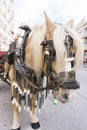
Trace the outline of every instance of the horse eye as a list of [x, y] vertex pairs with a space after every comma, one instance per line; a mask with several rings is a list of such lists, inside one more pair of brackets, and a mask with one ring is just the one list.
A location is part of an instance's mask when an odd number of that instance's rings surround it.
[[70, 45], [73, 46], [73, 39], [70, 39]]
[[70, 38], [69, 36], [68, 41], [73, 43], [73, 40], [71, 36]]

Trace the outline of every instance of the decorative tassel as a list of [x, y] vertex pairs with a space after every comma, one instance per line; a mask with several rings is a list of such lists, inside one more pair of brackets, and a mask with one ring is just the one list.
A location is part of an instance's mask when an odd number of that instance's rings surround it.
[[[45, 88], [47, 87], [47, 76], [43, 76], [42, 87]], [[44, 103], [45, 98], [47, 98], [47, 90], [44, 90], [42, 93], [42, 99], [43, 103], [41, 104], [45, 104]]]
[[26, 89], [24, 89], [24, 98], [25, 96], [24, 103], [24, 111], [26, 108]]
[[39, 92], [38, 101], [38, 110], [40, 113], [41, 109], [41, 92]]
[[21, 110], [21, 94], [18, 94], [18, 104], [19, 102], [18, 107], [20, 113]]
[[44, 106], [44, 92], [42, 92], [41, 95], [41, 112], [43, 110]]
[[47, 76], [43, 76], [42, 87], [45, 88], [47, 84]]
[[32, 97], [33, 93], [30, 92], [30, 114], [32, 111]]
[[16, 102], [16, 98], [13, 98], [12, 103], [13, 104], [17, 103]]
[[[38, 102], [37, 97], [35, 97], [35, 114], [37, 112]], [[35, 96], [37, 96], [36, 94]]]
[[31, 100], [30, 97], [30, 90], [28, 88], [27, 93], [27, 111], [30, 111]]

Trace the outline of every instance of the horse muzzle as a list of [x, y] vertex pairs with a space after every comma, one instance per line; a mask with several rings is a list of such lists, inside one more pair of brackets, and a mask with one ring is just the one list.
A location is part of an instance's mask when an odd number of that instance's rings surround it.
[[67, 89], [59, 88], [59, 93], [58, 97], [61, 102], [64, 103], [72, 101], [76, 96], [77, 94], [77, 90], [75, 89], [71, 89], [73, 90]]

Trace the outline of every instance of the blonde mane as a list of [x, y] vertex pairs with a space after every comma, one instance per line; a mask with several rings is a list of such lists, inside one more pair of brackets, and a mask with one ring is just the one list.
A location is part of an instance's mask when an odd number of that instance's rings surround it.
[[82, 40], [79, 35], [75, 30], [68, 28], [66, 28], [69, 34], [73, 39], [74, 48], [75, 52], [75, 64], [74, 68], [76, 69], [80, 66], [79, 65], [83, 63], [83, 62], [84, 48]]
[[83, 50], [83, 44], [81, 39], [77, 32], [72, 29], [67, 27], [67, 28], [64, 28], [62, 25], [58, 24], [57, 26], [56, 24], [56, 29], [54, 31], [54, 44], [56, 52], [56, 62], [54, 66], [55, 66], [55, 69], [57, 73], [61, 72], [65, 70], [65, 59], [67, 58], [67, 54], [66, 49], [64, 45], [64, 43], [66, 35], [65, 29], [66, 29], [69, 34], [73, 39], [73, 45], [75, 53], [75, 62], [74, 69], [77, 69], [79, 65], [83, 62], [83, 56], [84, 50], [83, 52], [84, 48]]
[[[43, 68], [43, 63], [42, 52], [42, 48], [41, 44], [44, 40], [45, 39], [46, 27], [42, 25], [37, 25], [37, 27], [36, 25], [30, 34], [28, 39], [28, 43], [26, 47], [26, 50], [27, 54], [25, 56], [25, 63], [26, 63], [28, 67], [30, 67], [34, 69], [36, 73], [40, 73], [40, 72]], [[31, 59], [30, 63], [28, 62], [29, 58], [29, 55], [31, 55], [30, 59]]]
[[54, 46], [56, 51], [56, 60], [54, 64], [54, 66], [56, 73], [58, 73], [65, 70], [65, 57], [67, 57], [66, 49], [65, 48], [64, 44], [65, 36], [65, 32], [64, 27], [58, 24], [57, 26], [56, 24], [56, 27], [54, 31], [54, 40], [53, 38], [54, 42]]

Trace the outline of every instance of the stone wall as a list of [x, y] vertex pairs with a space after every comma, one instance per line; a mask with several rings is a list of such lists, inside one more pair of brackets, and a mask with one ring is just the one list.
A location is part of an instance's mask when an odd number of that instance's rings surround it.
[[14, 21], [13, 23], [14, 19], [13, 21], [14, 11], [14, 7], [13, 0], [0, 0], [0, 50], [8, 50], [8, 47], [11, 42], [13, 36], [12, 32], [13, 32]]

